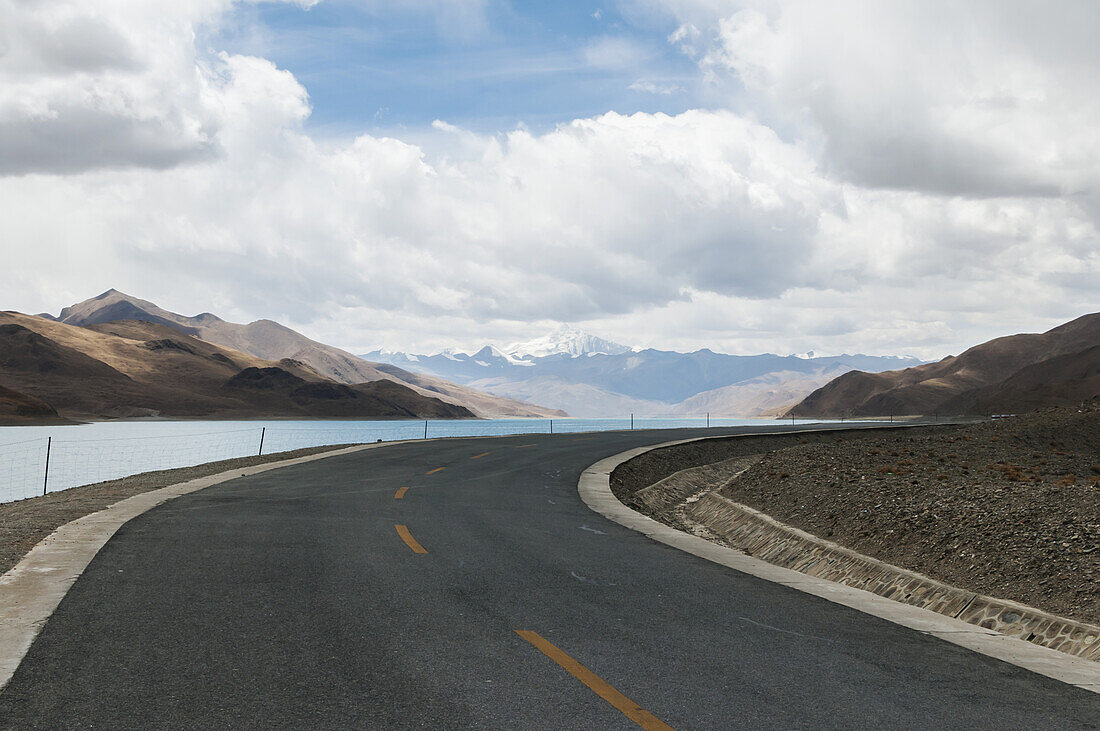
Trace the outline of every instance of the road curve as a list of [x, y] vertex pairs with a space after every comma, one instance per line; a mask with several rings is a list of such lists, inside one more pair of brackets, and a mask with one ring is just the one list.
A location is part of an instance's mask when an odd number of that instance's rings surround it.
[[634, 447], [704, 434], [701, 429], [426, 441], [355, 453], [241, 478], [171, 501], [125, 524], [97, 555], [46, 624], [0, 698], [2, 728], [356, 727], [361, 728], [822, 728], [940, 727], [1095, 728], [1100, 722], [1099, 696], [835, 604], [739, 573], [657, 543], [591, 512], [576, 494], [578, 475], [597, 459]]

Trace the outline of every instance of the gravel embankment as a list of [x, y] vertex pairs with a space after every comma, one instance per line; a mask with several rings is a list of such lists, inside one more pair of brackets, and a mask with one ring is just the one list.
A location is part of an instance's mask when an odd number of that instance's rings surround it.
[[64, 524], [107, 507], [123, 499], [156, 489], [229, 470], [330, 451], [350, 446], [346, 444], [308, 448], [267, 455], [226, 460], [189, 467], [144, 473], [120, 479], [68, 489], [29, 499], [0, 504], [0, 574], [5, 573], [19, 562], [33, 546]]
[[[729, 498], [762, 511], [776, 519], [865, 554], [970, 590], [1023, 603], [1086, 622], [1100, 623], [1100, 406], [1094, 403], [1080, 409], [1045, 410], [1013, 418], [958, 427], [827, 436], [785, 444], [761, 442], [730, 449], [728, 455], [766, 452], [765, 457], [722, 492]], [[644, 470], [651, 476], [705, 463], [720, 450], [716, 445], [705, 455], [698, 449], [659, 456]]]
[[[709, 464], [733, 458], [760, 454], [803, 444], [817, 444], [832, 445], [875, 436], [870, 430], [849, 430], [808, 432], [804, 434], [717, 438], [649, 451], [621, 465], [613, 471], [610, 481], [612, 493], [625, 504], [634, 492], [650, 485], [682, 469]], [[952, 426], [921, 427], [941, 433], [956, 428]], [[883, 427], [886, 434], [904, 433], [903, 429]], [[878, 437], [885, 432], [878, 431]]]

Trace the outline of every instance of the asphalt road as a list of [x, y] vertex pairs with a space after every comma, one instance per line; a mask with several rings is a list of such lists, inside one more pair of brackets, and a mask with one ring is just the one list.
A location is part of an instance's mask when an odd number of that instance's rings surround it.
[[651, 728], [700, 729], [771, 728], [1092, 728], [1100, 724], [1100, 697], [844, 607], [727, 569], [647, 539], [591, 512], [577, 497], [577, 478], [590, 463], [628, 448], [696, 435], [688, 430], [438, 441], [400, 445], [332, 458], [243, 478], [173, 500], [127, 523], [99, 553], [47, 623], [0, 699], [0, 726], [7, 728], [424, 728], [637, 729], [620, 707]]

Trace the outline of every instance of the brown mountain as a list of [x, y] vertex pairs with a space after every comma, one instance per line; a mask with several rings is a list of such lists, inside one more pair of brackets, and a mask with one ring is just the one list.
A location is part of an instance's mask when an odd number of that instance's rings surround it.
[[[100, 418], [152, 416], [228, 418], [278, 417], [459, 418], [474, 416], [468, 409], [424, 396], [402, 385], [386, 381], [347, 385], [325, 377], [306, 364], [289, 359], [273, 362], [207, 342], [165, 324], [137, 321], [109, 322], [80, 327], [14, 312], [0, 312], [0, 383], [6, 391], [22, 397], [24, 410], [38, 404], [66, 418]], [[18, 409], [15, 395], [8, 400]]]
[[564, 412], [488, 394], [438, 378], [416, 374], [364, 360], [343, 350], [314, 341], [295, 331], [271, 320], [260, 320], [244, 325], [225, 321], [210, 313], [189, 317], [165, 310], [152, 303], [112, 289], [98, 296], [63, 309], [57, 320], [66, 324], [84, 327], [123, 320], [144, 321], [162, 325], [214, 344], [267, 360], [290, 359], [306, 365], [323, 377], [345, 384], [354, 384], [386, 380], [408, 387], [422, 395], [467, 408], [478, 416], [493, 417], [534, 417], [565, 416]]
[[790, 411], [790, 415], [807, 417], [908, 415], [915, 414], [975, 414], [1024, 411], [1043, 406], [1075, 404], [1100, 393], [1097, 348], [1100, 344], [1100, 313], [1092, 313], [1041, 334], [1022, 334], [998, 338], [937, 362], [902, 370], [873, 374], [855, 371], [842, 375], [812, 393]]

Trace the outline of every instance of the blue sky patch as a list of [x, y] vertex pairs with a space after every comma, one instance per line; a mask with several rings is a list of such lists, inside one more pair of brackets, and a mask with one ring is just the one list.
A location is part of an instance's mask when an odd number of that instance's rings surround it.
[[538, 132], [564, 121], [614, 111], [625, 114], [641, 111], [674, 114], [699, 105], [698, 67], [666, 39], [676, 26], [674, 19], [646, 16], [626, 19], [614, 9], [588, 3], [488, 2], [479, 12], [458, 9], [440, 14], [421, 2], [369, 3], [329, 0], [306, 10], [291, 4], [263, 4], [238, 7], [236, 21], [225, 25], [209, 43], [212, 48], [265, 57], [291, 72], [308, 90], [314, 111], [309, 123], [312, 133], [337, 135], [423, 128], [437, 119], [480, 132], [507, 130], [522, 124]]

